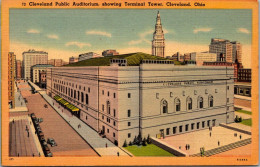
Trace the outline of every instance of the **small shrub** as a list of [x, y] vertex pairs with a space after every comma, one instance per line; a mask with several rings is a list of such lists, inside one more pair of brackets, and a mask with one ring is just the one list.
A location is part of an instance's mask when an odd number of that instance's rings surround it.
[[123, 147], [127, 147], [127, 144], [126, 139], [123, 145]]
[[146, 138], [144, 138], [142, 142], [142, 145], [144, 146], [148, 145], [146, 143]]
[[133, 142], [134, 146], [135, 145], [138, 143], [136, 135]]
[[149, 133], [147, 139], [147, 144], [151, 144], [152, 143]]
[[133, 145], [131, 141], [129, 142], [129, 146], [132, 146]]
[[242, 117], [240, 117], [239, 120], [239, 122], [242, 122]]

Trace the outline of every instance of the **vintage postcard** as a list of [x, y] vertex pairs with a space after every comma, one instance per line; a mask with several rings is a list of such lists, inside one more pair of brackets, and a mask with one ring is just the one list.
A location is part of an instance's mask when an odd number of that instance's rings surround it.
[[258, 2], [254, 0], [228, 1], [149, 0], [83, 0], [11, 0], [2, 0], [1, 24], [2, 30], [1, 70], [2, 76], [2, 106], [1, 110], [2, 120], [2, 166], [120, 166], [199, 165], [255, 165], [259, 164], [258, 92]]

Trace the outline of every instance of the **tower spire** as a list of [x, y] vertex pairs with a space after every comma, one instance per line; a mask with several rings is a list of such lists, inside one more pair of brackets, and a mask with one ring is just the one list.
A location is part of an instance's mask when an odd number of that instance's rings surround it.
[[152, 48], [152, 55], [158, 56], [160, 57], [164, 57], [165, 49], [165, 42], [163, 30], [162, 28], [160, 14], [158, 10], [156, 21], [155, 28], [154, 34], [153, 32]]

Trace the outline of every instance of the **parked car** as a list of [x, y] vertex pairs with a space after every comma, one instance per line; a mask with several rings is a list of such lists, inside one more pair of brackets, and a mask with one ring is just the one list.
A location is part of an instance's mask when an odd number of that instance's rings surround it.
[[53, 155], [50, 151], [46, 151], [45, 154], [46, 157], [53, 157]]
[[36, 120], [36, 117], [34, 113], [32, 113], [31, 116], [32, 120]]
[[57, 144], [53, 138], [48, 138], [47, 143], [51, 145], [51, 147], [57, 146]]
[[38, 123], [39, 123], [43, 122], [43, 118], [38, 118]]

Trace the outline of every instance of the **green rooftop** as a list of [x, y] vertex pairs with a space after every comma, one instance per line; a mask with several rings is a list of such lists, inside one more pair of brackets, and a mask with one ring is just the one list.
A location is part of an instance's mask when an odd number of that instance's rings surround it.
[[[136, 53], [124, 54], [120, 55], [103, 57], [98, 58], [94, 58], [86, 60], [85, 60], [78, 62], [66, 65], [65, 64], [66, 68], [68, 66], [109, 66], [110, 64], [110, 60], [113, 59], [126, 59], [127, 61], [127, 65], [130, 66], [139, 66], [142, 60], [167, 60], [166, 58], [158, 57], [159, 56], [154, 56], [149, 54], [138, 52]], [[176, 61], [174, 63], [177, 65], [181, 64], [180, 63]]]

